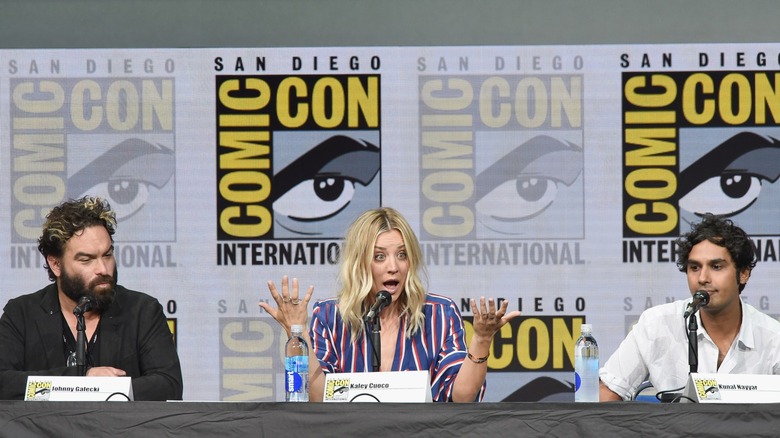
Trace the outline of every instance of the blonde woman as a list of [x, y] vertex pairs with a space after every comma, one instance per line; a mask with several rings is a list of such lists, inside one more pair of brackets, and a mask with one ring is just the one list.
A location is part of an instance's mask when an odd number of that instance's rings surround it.
[[[449, 298], [426, 292], [420, 277], [424, 270], [419, 242], [407, 221], [393, 208], [381, 208], [365, 212], [351, 225], [346, 235], [340, 262], [340, 288], [336, 298], [317, 302], [314, 306], [310, 330], [304, 337], [310, 346], [310, 401], [323, 400], [325, 372], [361, 372], [373, 369], [370, 334], [364, 329], [363, 318], [375, 302], [379, 291], [388, 291], [392, 300], [378, 314], [381, 329], [381, 371], [428, 370], [430, 375], [433, 401], [471, 402], [482, 400], [486, 386], [487, 359], [493, 335], [512, 318], [521, 315], [519, 311], [507, 312], [507, 301], [497, 307], [494, 299], [471, 299], [474, 333], [467, 347], [462, 318], [455, 302]], [[304, 296], [300, 295], [297, 279], [282, 278], [281, 293], [271, 280], [267, 283], [277, 309], [262, 301], [259, 305], [283, 326], [289, 335], [291, 325], [308, 323], [307, 305], [312, 296], [313, 286], [309, 287]]]

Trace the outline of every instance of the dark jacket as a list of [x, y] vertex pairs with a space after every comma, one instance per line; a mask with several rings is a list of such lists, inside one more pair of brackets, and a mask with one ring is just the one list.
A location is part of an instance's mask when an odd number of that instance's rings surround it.
[[[101, 316], [99, 357], [96, 361], [96, 366], [110, 366], [124, 370], [132, 380], [134, 400], [178, 400], [182, 398], [183, 384], [179, 358], [161, 305], [154, 297], [116, 285], [115, 301]], [[51, 284], [36, 292], [9, 300], [0, 319], [0, 399], [22, 400], [28, 375], [77, 375], [77, 367], [67, 367], [63, 337], [63, 325], [56, 284]]]

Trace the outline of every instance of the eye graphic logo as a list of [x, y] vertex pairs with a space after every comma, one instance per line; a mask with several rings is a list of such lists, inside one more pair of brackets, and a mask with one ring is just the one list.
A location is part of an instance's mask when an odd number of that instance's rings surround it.
[[583, 182], [582, 77], [578, 75], [424, 75], [419, 77], [419, 119], [421, 240], [439, 240], [567, 239], [584, 237], [584, 186]]
[[[380, 199], [379, 188], [380, 150], [378, 146], [378, 132], [351, 132], [349, 136], [327, 134], [327, 138], [317, 143], [324, 133], [277, 133], [277, 143], [284, 146], [275, 148], [274, 162], [282, 168], [274, 177], [274, 189], [272, 197], [276, 238], [299, 238], [304, 237], [338, 238], [349, 223], [362, 211], [377, 207]], [[309, 150], [299, 153], [308, 146]]]
[[777, 127], [780, 121], [773, 110], [777, 73], [764, 71], [687, 71], [683, 72], [623, 72], [623, 237], [630, 238], [662, 237], [674, 239], [692, 222], [698, 222], [703, 214], [710, 213], [730, 218], [754, 235], [779, 235], [780, 222], [776, 221], [780, 192], [776, 182], [780, 174], [780, 131]]
[[340, 239], [347, 225], [360, 212], [380, 205], [379, 163], [380, 133], [380, 75], [264, 75], [251, 77], [237, 76], [216, 76], [217, 156], [217, 240]]
[[707, 212], [728, 217], [738, 217], [740, 222], [757, 222], [749, 227], [753, 233], [767, 233], [778, 234], [777, 224], [758, 220], [775, 209], [780, 199], [780, 187], [773, 187], [780, 176], [780, 141], [772, 137], [744, 131], [732, 136], [695, 160], [680, 172], [679, 188], [681, 215], [685, 221], [690, 222], [696, 220]]
[[[476, 209], [478, 221], [482, 226], [480, 237], [515, 235], [536, 234], [556, 231], [544, 229], [545, 224], [565, 222], [567, 213], [571, 212], [572, 204], [582, 197], [581, 182], [578, 190], [575, 185], [583, 171], [583, 155], [582, 148], [570, 142], [564, 141], [545, 135], [539, 135], [515, 148], [478, 174], [476, 179], [477, 183]], [[556, 201], [562, 199], [566, 200], [562, 209], [556, 211], [552, 208]]]
[[[107, 150], [99, 151], [78, 147], [71, 147], [69, 155], [69, 169], [78, 169], [68, 178], [67, 193], [68, 198], [76, 198], [87, 195], [102, 197], [108, 200], [116, 214], [123, 231], [122, 235], [135, 241], [157, 241], [172, 240], [175, 235], [175, 222], [173, 204], [173, 188], [171, 183], [175, 172], [175, 156], [173, 151], [159, 143], [153, 144], [141, 138], [134, 137], [123, 140]], [[108, 142], [115, 141], [116, 136], [99, 137], [101, 141]], [[93, 137], [85, 140], [92, 144], [97, 141]], [[101, 154], [95, 157], [96, 152]]]
[[164, 188], [174, 175], [175, 158], [173, 151], [160, 145], [154, 145], [138, 138], [131, 138], [121, 142], [88, 164], [68, 179], [68, 198], [77, 198], [89, 194], [107, 199], [111, 204], [117, 215], [117, 220], [122, 223], [137, 214], [148, 202], [151, 190]]
[[120, 78], [62, 77], [58, 78], [13, 78], [9, 81], [11, 94], [9, 114], [12, 120], [25, 121], [12, 123], [10, 134], [11, 223], [13, 243], [28, 244], [36, 241], [40, 234], [40, 227], [51, 208], [63, 201], [89, 195], [107, 199], [116, 213], [122, 231], [117, 241], [150, 242], [175, 241], [175, 92], [174, 79], [167, 77]]

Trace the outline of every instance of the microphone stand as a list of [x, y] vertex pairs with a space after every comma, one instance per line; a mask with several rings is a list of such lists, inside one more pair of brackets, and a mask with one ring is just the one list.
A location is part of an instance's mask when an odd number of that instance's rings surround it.
[[698, 369], [698, 343], [697, 334], [698, 326], [696, 317], [694, 313], [690, 315], [688, 322], [688, 335], [689, 353], [689, 357], [690, 373], [696, 373]]
[[83, 314], [76, 314], [77, 321], [76, 360], [77, 372], [79, 376], [86, 376], [86, 345], [85, 322]]
[[378, 312], [370, 319], [366, 319], [367, 330], [370, 326], [372, 355], [372, 370], [375, 372], [379, 371], [381, 363], [381, 326]]

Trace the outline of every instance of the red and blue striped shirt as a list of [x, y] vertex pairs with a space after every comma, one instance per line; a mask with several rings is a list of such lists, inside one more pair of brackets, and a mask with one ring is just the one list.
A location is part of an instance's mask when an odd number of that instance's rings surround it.
[[[395, 355], [390, 371], [412, 371], [427, 370], [431, 378], [432, 401], [451, 401], [454, 381], [466, 356], [467, 347], [462, 317], [454, 301], [444, 296], [428, 294], [422, 310], [425, 316], [423, 327], [409, 339], [405, 338], [405, 330], [399, 330]], [[316, 302], [314, 307], [310, 330], [311, 339], [317, 356], [324, 372], [364, 372], [372, 370], [372, 361], [368, 336], [365, 330], [360, 338], [353, 341], [349, 326], [344, 323], [339, 312], [336, 298]], [[481, 401], [487, 385], [484, 383], [475, 401]], [[400, 327], [406, 328], [407, 318], [403, 315]]]

